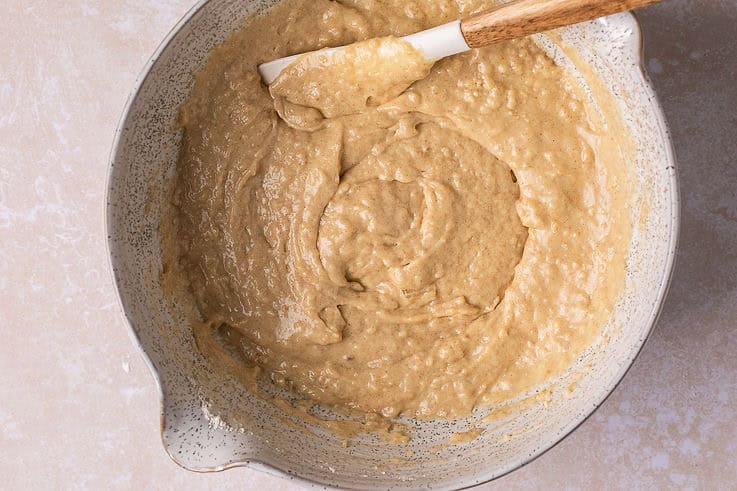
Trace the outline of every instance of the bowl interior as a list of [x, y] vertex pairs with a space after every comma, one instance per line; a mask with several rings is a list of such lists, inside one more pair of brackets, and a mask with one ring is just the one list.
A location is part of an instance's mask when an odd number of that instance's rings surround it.
[[[216, 470], [247, 463], [273, 472], [293, 474], [314, 482], [352, 488], [416, 488], [421, 487], [454, 488], [472, 485], [502, 475], [549, 449], [595, 410], [623, 376], [646, 339], [667, 289], [677, 236], [677, 188], [669, 139], [657, 102], [640, 69], [640, 39], [637, 25], [632, 15], [620, 15], [558, 31], [554, 41], [541, 35], [537, 39], [555, 59], [575, 72], [583, 84], [604, 83], [637, 144], [632, 185], [635, 199], [632, 209], [633, 232], [625, 290], [602, 337], [560, 381], [531, 395], [518, 411], [484, 424], [486, 432], [465, 445], [446, 446], [450, 434], [468, 429], [470, 423], [485, 416], [481, 413], [466, 421], [421, 423], [409, 421], [414, 440], [408, 445], [390, 445], [373, 436], [361, 437], [344, 448], [340, 439], [322, 431], [308, 431], [275, 406], [249, 394], [235, 381], [214, 370], [195, 348], [191, 331], [185, 320], [187, 305], [172, 305], [165, 299], [159, 279], [162, 267], [158, 227], [162, 209], [168, 206], [165, 189], [173, 174], [181, 137], [174, 125], [177, 110], [192, 88], [194, 72], [203, 65], [211, 48], [241, 26], [245, 16], [269, 8], [273, 1], [211, 0], [196, 6], [172, 33], [147, 66], [120, 124], [112, 157], [107, 204], [107, 226], [113, 272], [123, 307], [137, 341], [146, 355], [162, 390], [162, 436], [167, 451], [180, 465], [195, 470]], [[592, 69], [577, 70], [583, 63]]]

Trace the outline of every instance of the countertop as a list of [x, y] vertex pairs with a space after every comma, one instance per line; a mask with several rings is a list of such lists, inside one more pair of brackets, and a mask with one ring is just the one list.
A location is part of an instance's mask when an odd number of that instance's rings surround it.
[[[167, 457], [160, 443], [158, 398], [154, 381], [129, 338], [108, 273], [103, 226], [103, 200], [108, 157], [115, 127], [135, 78], [163, 37], [195, 0], [5, 0], [0, 7], [0, 273], [0, 488], [161, 489], [297, 489], [300, 485], [244, 468], [216, 474], [195, 474], [179, 468]], [[737, 485], [737, 162], [737, 4], [734, 0], [671, 0], [638, 12], [645, 34], [646, 65], [665, 109], [675, 142], [683, 199], [680, 249], [671, 290], [653, 335], [627, 377], [595, 415], [559, 445], [523, 469], [479, 489], [575, 489], [732, 488]]]

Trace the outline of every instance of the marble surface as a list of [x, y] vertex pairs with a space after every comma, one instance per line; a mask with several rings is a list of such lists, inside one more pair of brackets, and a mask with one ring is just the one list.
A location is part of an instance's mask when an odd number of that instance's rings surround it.
[[[158, 438], [159, 412], [155, 383], [129, 339], [107, 270], [103, 226], [103, 199], [107, 161], [114, 129], [136, 75], [164, 36], [195, 0], [7, 0], [0, 4], [0, 270], [0, 472], [2, 488], [121, 489], [298, 489], [300, 485], [243, 468], [216, 474], [194, 474], [177, 467], [165, 454]], [[672, 288], [656, 331], [629, 374], [599, 411], [565, 441], [523, 469], [479, 489], [610, 489], [728, 489], [737, 486], [737, 183], [737, 2], [732, 0], [671, 0], [638, 12], [645, 31], [646, 63], [672, 128], [681, 177], [683, 210], [680, 250]]]

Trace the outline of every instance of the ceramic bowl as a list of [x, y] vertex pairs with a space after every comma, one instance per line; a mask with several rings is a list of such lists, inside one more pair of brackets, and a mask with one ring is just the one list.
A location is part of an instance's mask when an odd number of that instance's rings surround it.
[[619, 382], [642, 347], [656, 319], [667, 290], [675, 252], [678, 222], [678, 189], [670, 141], [662, 113], [642, 69], [640, 31], [633, 15], [623, 14], [557, 31], [558, 41], [539, 35], [537, 41], [586, 85], [592, 74], [576, 68], [587, 64], [612, 95], [636, 143], [632, 215], [634, 229], [624, 291], [602, 337], [564, 377], [575, 375], [575, 383], [559, 383], [544, 389], [545, 398], [532, 398], [517, 412], [487, 424], [485, 433], [464, 445], [445, 445], [451, 433], [468, 429], [469, 421], [408, 422], [414, 437], [409, 445], [391, 445], [371, 436], [360, 437], [346, 447], [330, 433], [306, 431], [275, 406], [249, 394], [237, 382], [217, 372], [195, 348], [183, 306], [171, 305], [164, 297], [159, 279], [162, 266], [158, 227], [161, 211], [167, 204], [165, 189], [174, 172], [181, 137], [174, 124], [177, 110], [193, 86], [193, 73], [203, 66], [211, 49], [242, 24], [244, 17], [271, 7], [266, 0], [212, 0], [200, 2], [183, 18], [147, 64], [128, 103], [116, 135], [109, 171], [106, 226], [114, 281], [135, 342], [140, 346], [160, 387], [162, 438], [165, 449], [180, 466], [196, 471], [213, 471], [246, 465], [284, 476], [296, 476], [308, 482], [358, 489], [461, 488], [491, 480], [525, 464], [557, 443], [596, 409]]

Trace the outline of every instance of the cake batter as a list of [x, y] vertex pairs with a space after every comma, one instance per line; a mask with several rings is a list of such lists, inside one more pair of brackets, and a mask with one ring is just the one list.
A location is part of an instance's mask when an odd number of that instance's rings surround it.
[[[475, 407], [512, 398], [564, 371], [600, 335], [622, 286], [630, 232], [625, 158], [575, 81], [530, 39], [508, 42], [444, 59], [432, 66], [398, 37], [459, 18], [480, 7], [483, 2], [376, 0], [284, 0], [269, 13], [252, 18], [243, 29], [213, 51], [180, 115], [184, 139], [174, 190], [172, 221], [161, 230], [170, 237], [164, 249], [167, 274], [191, 291], [201, 316], [193, 322], [198, 347], [210, 360], [235, 372], [258, 374], [319, 404], [393, 418], [401, 414], [422, 419], [467, 417]], [[255, 68], [259, 63], [299, 52], [375, 38], [332, 57], [320, 52], [300, 59], [267, 88]]]

